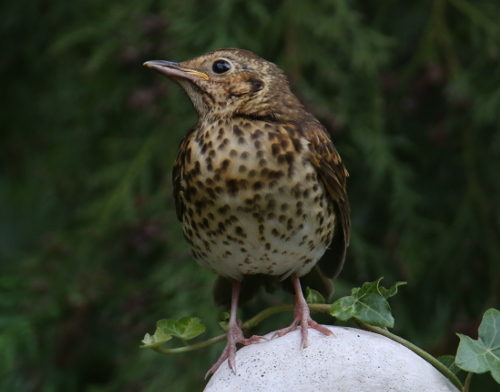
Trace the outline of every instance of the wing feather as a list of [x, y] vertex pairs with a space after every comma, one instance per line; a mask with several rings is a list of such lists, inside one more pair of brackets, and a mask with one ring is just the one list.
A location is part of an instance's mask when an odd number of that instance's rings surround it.
[[346, 252], [350, 239], [350, 229], [351, 225], [350, 216], [350, 207], [346, 189], [346, 182], [348, 175], [347, 171], [325, 128], [315, 120], [307, 123], [307, 129], [302, 129], [302, 135], [309, 143], [309, 147], [311, 154], [309, 158], [312, 165], [316, 168], [318, 175], [326, 189], [333, 203], [337, 221], [334, 236], [329, 250], [326, 255], [318, 263], [320, 268], [325, 275], [331, 278], [335, 277], [339, 273], [343, 266]]

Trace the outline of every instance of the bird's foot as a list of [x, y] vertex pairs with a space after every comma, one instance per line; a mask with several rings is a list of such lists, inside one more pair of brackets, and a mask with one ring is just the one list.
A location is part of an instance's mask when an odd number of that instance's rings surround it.
[[302, 348], [306, 348], [308, 345], [308, 326], [328, 336], [333, 335], [332, 331], [314, 321], [310, 316], [310, 312], [309, 308], [306, 303], [298, 302], [295, 307], [294, 312], [294, 320], [290, 326], [282, 329], [276, 332], [275, 336], [281, 337], [288, 333], [293, 331], [297, 329], [300, 323], [301, 329], [301, 336], [302, 340], [301, 345]]
[[262, 340], [268, 340], [264, 337], [255, 335], [249, 338], [244, 338], [241, 328], [241, 322], [238, 321], [238, 323], [234, 325], [229, 325], [227, 333], [227, 342], [226, 346], [221, 355], [217, 361], [209, 370], [204, 377], [207, 378], [210, 374], [214, 374], [226, 359], [228, 359], [228, 365], [235, 375], [236, 373], [236, 363], [235, 359], [236, 355], [236, 344], [239, 343], [245, 345], [249, 345], [258, 342]]

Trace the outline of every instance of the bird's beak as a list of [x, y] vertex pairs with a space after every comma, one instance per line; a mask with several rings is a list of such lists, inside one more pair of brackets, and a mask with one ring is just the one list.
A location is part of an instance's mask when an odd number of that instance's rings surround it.
[[160, 60], [154, 60], [152, 61], [146, 61], [143, 65], [156, 71], [168, 77], [177, 77], [194, 80], [200, 78], [200, 77], [208, 81], [210, 76], [202, 72], [189, 68], [184, 67], [177, 63], [168, 61]]

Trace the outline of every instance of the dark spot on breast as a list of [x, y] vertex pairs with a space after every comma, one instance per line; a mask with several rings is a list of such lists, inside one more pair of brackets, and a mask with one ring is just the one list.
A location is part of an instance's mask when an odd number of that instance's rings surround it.
[[244, 135], [244, 132], [236, 125], [234, 125], [233, 128], [233, 133], [237, 136], [239, 137]]
[[225, 214], [229, 212], [230, 208], [231, 207], [227, 204], [225, 204], [225, 205], [219, 208], [218, 211], [221, 214]]
[[256, 170], [250, 170], [248, 174], [249, 179], [250, 178], [254, 178], [255, 177], [257, 173]]
[[274, 199], [270, 199], [268, 202], [267, 206], [267, 210], [274, 210], [276, 207], [276, 201]]
[[188, 201], [194, 196], [197, 194], [197, 191], [195, 187], [187, 187], [184, 192], [184, 196]]
[[235, 229], [236, 235], [241, 236], [239, 237], [245, 238], [247, 237], [242, 227], [241, 226], [237, 226]]
[[270, 170], [268, 174], [268, 178], [277, 180], [281, 178], [285, 175], [283, 171], [279, 170]]
[[239, 191], [238, 186], [238, 181], [234, 179], [231, 179], [226, 181], [226, 186], [228, 191], [230, 195], [235, 196], [238, 192]]
[[211, 199], [216, 199], [217, 197], [215, 192], [213, 188], [209, 187], [206, 187], [205, 190], [208, 195]]
[[238, 171], [241, 173], [245, 173], [247, 170], [246, 166], [244, 165], [240, 165]]
[[251, 135], [251, 139], [254, 140], [260, 138], [262, 135], [263, 137], [263, 132], [259, 129], [255, 130]]
[[262, 189], [264, 185], [262, 181], [257, 181], [253, 184], [252, 188], [254, 191], [258, 191]]
[[281, 149], [279, 144], [277, 143], [273, 143], [271, 146], [272, 155], [275, 156], [277, 156], [280, 152]]
[[245, 151], [246, 152], [241, 153], [240, 157], [242, 160], [246, 160], [249, 156], [249, 153]]
[[238, 139], [238, 143], [241, 144], [245, 144], [246, 141], [244, 137], [239, 137]]
[[262, 142], [259, 140], [255, 140], [254, 145], [256, 149], [261, 149], [262, 147]]
[[238, 155], [237, 151], [233, 149], [230, 151], [230, 157], [234, 158], [235, 157]]
[[303, 147], [301, 140], [297, 138], [293, 138], [292, 141], [292, 143], [296, 152], [301, 152]]

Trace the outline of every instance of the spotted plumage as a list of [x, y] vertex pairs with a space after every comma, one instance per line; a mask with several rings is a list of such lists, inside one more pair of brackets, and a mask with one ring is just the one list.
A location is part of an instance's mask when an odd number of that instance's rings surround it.
[[[231, 312], [227, 347], [219, 360], [209, 372], [214, 372], [227, 357], [230, 365], [235, 370], [235, 346], [237, 342], [248, 344], [259, 338], [244, 339], [236, 320], [237, 299], [248, 299], [262, 283], [291, 280], [296, 296], [295, 322], [278, 334], [283, 334], [301, 325], [303, 347], [307, 347], [307, 325], [329, 335], [329, 331], [311, 320], [298, 278], [314, 276], [309, 282], [328, 295], [332, 285], [325, 277], [332, 278], [341, 270], [349, 240], [350, 223], [346, 184], [347, 172], [324, 127], [305, 109], [291, 92], [283, 72], [274, 65], [250, 52], [238, 49], [222, 49], [182, 63], [151, 61], [147, 65], [174, 80], [187, 92], [199, 116], [199, 123], [188, 132], [181, 144], [173, 171], [174, 195], [178, 217], [182, 224], [184, 236], [191, 246], [193, 254], [200, 264], [220, 275], [213, 290], [217, 302], [226, 304], [231, 297]], [[319, 261], [330, 245], [332, 256]], [[233, 295], [227, 295], [229, 286]]]

